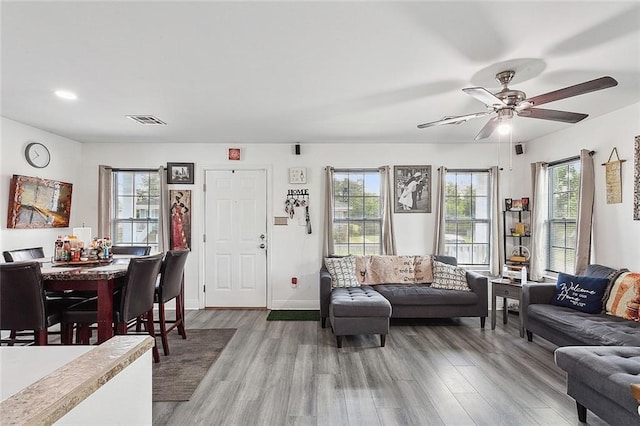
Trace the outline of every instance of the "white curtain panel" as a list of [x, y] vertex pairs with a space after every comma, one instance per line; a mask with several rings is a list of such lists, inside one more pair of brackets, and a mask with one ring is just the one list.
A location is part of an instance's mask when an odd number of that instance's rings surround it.
[[111, 231], [112, 192], [112, 166], [99, 165], [98, 193], [98, 222], [97, 237], [102, 238], [105, 236], [110, 235]]
[[446, 185], [446, 178], [447, 168], [441, 166], [438, 170], [437, 179], [437, 183], [435, 205], [436, 219], [434, 237], [434, 246], [433, 253], [437, 255], [444, 255], [445, 229], [445, 211], [446, 207], [445, 203]]
[[334, 208], [333, 201], [333, 181], [334, 169], [330, 166], [325, 167], [325, 201], [324, 224], [323, 256], [326, 257], [334, 254], [333, 225], [333, 212]]
[[381, 191], [382, 213], [382, 254], [389, 255], [396, 255], [396, 248], [393, 224], [393, 199], [391, 186], [390, 167], [388, 166], [383, 166], [379, 168], [381, 180]]
[[494, 166], [489, 169], [489, 173], [491, 178], [491, 198], [492, 202], [491, 209], [491, 226], [490, 231], [491, 239], [490, 243], [491, 247], [490, 260], [490, 273], [495, 276], [500, 275], [504, 250], [502, 239], [500, 235], [502, 216], [502, 204], [499, 192], [499, 170], [498, 166]]
[[575, 273], [579, 275], [583, 274], [590, 261], [591, 251], [592, 229], [593, 210], [595, 190], [595, 174], [593, 157], [591, 150], [582, 149], [580, 155], [580, 163], [581, 167], [580, 172], [579, 202], [578, 207], [577, 232]]
[[548, 196], [548, 164], [541, 162], [531, 163], [532, 181], [532, 195], [530, 204], [531, 214], [531, 237], [530, 278], [534, 281], [542, 281], [546, 266], [547, 246], [547, 234]]
[[158, 251], [161, 253], [170, 250], [170, 244], [169, 240], [170, 230], [169, 222], [170, 216], [170, 208], [169, 191], [167, 181], [167, 176], [166, 169], [161, 165], [158, 170], [160, 182], [160, 207], [158, 233]]

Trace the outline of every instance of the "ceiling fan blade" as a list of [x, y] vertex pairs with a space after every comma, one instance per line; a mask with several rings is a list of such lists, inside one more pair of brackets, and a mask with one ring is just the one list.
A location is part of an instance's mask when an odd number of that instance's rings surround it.
[[606, 76], [600, 78], [575, 85], [526, 99], [525, 101], [531, 102], [535, 106], [540, 105], [558, 100], [567, 98], [591, 92], [616, 86], [619, 83], [611, 77]]
[[493, 107], [507, 106], [506, 103], [484, 88], [482, 87], [472, 87], [470, 88], [463, 88], [462, 91], [472, 96], [485, 104], [485, 105]]
[[498, 126], [499, 122], [499, 117], [493, 117], [487, 122], [476, 136], [474, 139], [475, 140], [483, 139], [489, 137], [495, 130]]
[[492, 111], [488, 111], [484, 112], [480, 112], [466, 115], [458, 116], [445, 117], [442, 119], [437, 121], [421, 124], [416, 127], [420, 128], [424, 128], [431, 127], [439, 125], [448, 124], [460, 124], [465, 122], [471, 119], [482, 117], [492, 113]]
[[588, 114], [570, 112], [537, 108], [530, 108], [515, 113], [520, 117], [534, 118], [564, 122], [569, 123], [576, 123], [588, 117]]

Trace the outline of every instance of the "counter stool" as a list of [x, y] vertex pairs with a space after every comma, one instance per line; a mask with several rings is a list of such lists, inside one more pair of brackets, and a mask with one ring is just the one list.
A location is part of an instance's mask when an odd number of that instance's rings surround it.
[[389, 323], [392, 309], [389, 301], [369, 286], [338, 288], [332, 290], [329, 308], [329, 317], [332, 328], [337, 340], [337, 347], [342, 348], [342, 338], [346, 335], [369, 334], [380, 334], [381, 342], [381, 347], [385, 347], [386, 337], [389, 331]]

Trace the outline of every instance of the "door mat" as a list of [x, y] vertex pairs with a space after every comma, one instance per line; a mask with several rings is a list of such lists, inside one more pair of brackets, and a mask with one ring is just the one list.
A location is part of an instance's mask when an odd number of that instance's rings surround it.
[[320, 321], [320, 310], [272, 310], [267, 317], [267, 321]]
[[153, 395], [153, 401], [188, 401], [204, 377], [220, 355], [235, 333], [237, 329], [186, 329], [187, 339], [183, 340], [176, 331], [169, 333], [169, 343], [170, 355], [164, 357], [160, 337], [156, 337], [160, 353], [160, 363], [154, 363], [152, 367]]

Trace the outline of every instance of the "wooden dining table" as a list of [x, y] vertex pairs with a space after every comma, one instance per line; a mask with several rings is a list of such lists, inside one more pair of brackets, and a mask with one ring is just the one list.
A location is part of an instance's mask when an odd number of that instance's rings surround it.
[[115, 290], [123, 286], [125, 280], [119, 279], [126, 275], [128, 264], [128, 257], [120, 259], [114, 259], [111, 264], [62, 265], [49, 263], [42, 263], [42, 269], [43, 285], [45, 290], [63, 291], [67, 290], [84, 291], [91, 291], [97, 293], [97, 322], [98, 344], [102, 343], [114, 336], [113, 323], [113, 295]]

